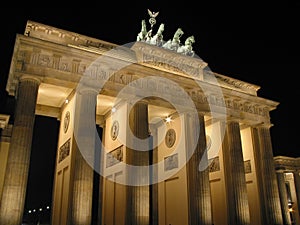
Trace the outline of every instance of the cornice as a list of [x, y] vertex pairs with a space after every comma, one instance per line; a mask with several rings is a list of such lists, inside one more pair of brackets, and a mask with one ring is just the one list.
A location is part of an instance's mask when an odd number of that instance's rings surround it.
[[275, 167], [277, 170], [288, 171], [296, 171], [300, 169], [300, 157], [295, 158], [291, 157], [283, 156], [277, 156], [275, 157], [274, 158]]

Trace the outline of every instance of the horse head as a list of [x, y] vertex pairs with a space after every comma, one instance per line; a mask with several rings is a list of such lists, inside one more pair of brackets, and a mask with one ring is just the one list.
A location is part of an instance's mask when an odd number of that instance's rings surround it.
[[158, 29], [157, 34], [160, 35], [161, 35], [164, 30], [164, 25], [165, 24], [161, 23]]
[[194, 36], [191, 36], [187, 38], [185, 42], [186, 47], [187, 46], [191, 46], [194, 42], [195, 44], [195, 41]]
[[173, 40], [177, 40], [177, 42], [184, 33], [181, 28], [178, 28], [175, 33], [173, 37]]

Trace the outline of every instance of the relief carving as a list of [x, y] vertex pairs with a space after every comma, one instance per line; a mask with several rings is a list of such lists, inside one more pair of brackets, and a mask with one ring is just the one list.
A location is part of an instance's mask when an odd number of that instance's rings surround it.
[[71, 138], [70, 138], [60, 147], [59, 151], [59, 155], [58, 159], [59, 157], [58, 161], [59, 163], [64, 160], [68, 155], [69, 157], [70, 151], [70, 142]]
[[178, 153], [171, 155], [164, 158], [164, 171], [168, 171], [173, 169], [178, 168]]
[[37, 65], [47, 67], [52, 67], [52, 63], [51, 62], [53, 61], [51, 57], [51, 60], [49, 55], [40, 54], [38, 58], [38, 60]]
[[53, 63], [52, 67], [55, 69], [59, 69], [60, 60], [61, 56], [59, 55], [54, 54], [53, 57]]
[[226, 99], [225, 103], [227, 108], [233, 108], [233, 103], [231, 99]]
[[36, 49], [35, 48], [31, 54], [31, 56], [30, 63], [33, 64], [38, 64], [39, 54], [40, 56], [40, 50]]
[[72, 67], [71, 72], [74, 73], [78, 73], [80, 62], [80, 60], [78, 60], [74, 59], [72, 62], [72, 66], [71, 69]]
[[78, 70], [78, 74], [84, 74], [86, 70], [87, 66], [87, 65], [80, 63], [79, 66]]
[[248, 161], [244, 161], [244, 164], [245, 174], [250, 173], [252, 172], [251, 168], [251, 164], [250, 160], [246, 160]]
[[123, 161], [123, 146], [119, 146], [119, 147], [106, 154], [106, 168], [113, 166]]
[[213, 172], [220, 171], [220, 167], [219, 156], [216, 157], [211, 159], [209, 159], [209, 172]]
[[[96, 64], [90, 67], [87, 62], [83, 62], [77, 59], [71, 59], [67, 56], [62, 56], [56, 53], [46, 51], [41, 54], [41, 49], [34, 47], [32, 51], [24, 50], [19, 50], [16, 69], [17, 68], [22, 71], [26, 70], [26, 64], [31, 64], [40, 66], [78, 74], [83, 74], [96, 80], [105, 81], [111, 76], [110, 81], [124, 85], [129, 85], [135, 88], [171, 95], [178, 98], [177, 102], [181, 104], [185, 102], [185, 96], [177, 85], [166, 84], [153, 79], [145, 79], [141, 80], [137, 79], [134, 74], [112, 74], [113, 70], [104, 65]], [[139, 47], [142, 52], [142, 57], [145, 61], [145, 63], [153, 64], [162, 68], [174, 71], [181, 72], [183, 71], [194, 76], [198, 76], [202, 69], [204, 62], [192, 60], [190, 61], [181, 56], [180, 57], [170, 58], [168, 53], [164, 53], [164, 51], [158, 51], [141, 46]], [[187, 91], [187, 92], [195, 102], [202, 104], [208, 104], [208, 99], [210, 104], [222, 107], [226, 107], [231, 109], [259, 115], [263, 117], [268, 117], [269, 113], [268, 108], [258, 105], [251, 104], [251, 102], [244, 103], [238, 100], [234, 100], [229, 97], [224, 101], [223, 96], [217, 96], [213, 95], [207, 96], [202, 92], [197, 90]], [[217, 75], [217, 78], [240, 87], [246, 88], [245, 84], [231, 79], [227, 79]], [[102, 47], [101, 43], [97, 43], [90, 42], [87, 44]], [[252, 87], [248, 87], [250, 90]], [[89, 68], [88, 71], [85, 69]]]
[[69, 66], [68, 62], [64, 60], [64, 61], [61, 62], [59, 66], [59, 69], [62, 71], [70, 72]]

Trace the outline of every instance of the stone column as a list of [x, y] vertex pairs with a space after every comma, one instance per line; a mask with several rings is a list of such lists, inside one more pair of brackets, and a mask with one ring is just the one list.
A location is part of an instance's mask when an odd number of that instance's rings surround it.
[[295, 171], [297, 172], [293, 172], [294, 181], [295, 185], [296, 193], [297, 201], [299, 215], [300, 213], [300, 180], [299, 171]]
[[90, 225], [92, 216], [92, 204], [93, 182], [93, 175], [95, 143], [95, 138], [97, 134], [96, 127], [96, 118], [95, 120], [97, 97], [98, 92], [92, 89], [87, 88], [81, 90], [78, 94], [76, 100], [74, 127], [74, 132], [76, 144], [75, 155], [73, 193], [71, 219], [71, 225]]
[[227, 121], [223, 143], [223, 149], [225, 180], [226, 187], [227, 193], [227, 204], [229, 216], [229, 220], [228, 224], [233, 225], [250, 225], [250, 216], [248, 200], [245, 174], [241, 140], [239, 123], [235, 121]]
[[278, 186], [273, 156], [272, 145], [269, 127], [262, 126], [254, 128], [253, 129], [254, 147], [257, 163], [260, 166], [256, 168], [259, 169], [258, 173], [261, 174], [261, 178], [257, 180], [262, 188], [263, 201], [261, 205], [263, 206], [264, 210], [263, 215], [263, 219], [266, 224], [281, 225], [283, 222]]
[[[208, 225], [212, 224], [212, 214], [211, 197], [209, 179], [209, 174], [208, 157], [206, 149], [206, 143], [205, 124], [203, 115], [191, 115], [187, 114], [185, 118], [186, 118], [186, 127], [187, 157], [191, 157], [190, 158], [186, 165], [187, 173], [188, 201], [189, 209], [188, 208], [189, 218], [189, 225]], [[199, 118], [199, 132], [195, 132], [197, 129], [194, 127], [197, 125], [195, 116]]]
[[[127, 186], [127, 196], [126, 219], [126, 225], [150, 225], [150, 190], [149, 185], [141, 186], [137, 186]], [[144, 166], [149, 166], [149, 151], [146, 149], [149, 149], [149, 144], [146, 146], [138, 146], [135, 149], [135, 144], [132, 140], [128, 140], [133, 148], [127, 147], [126, 150], [126, 162], [128, 165], [132, 165], [140, 167], [141, 169], [130, 169], [127, 173], [127, 178], [132, 184], [139, 183], [140, 179], [150, 182], [149, 177], [149, 169], [147, 170], [142, 169], [143, 165]], [[135, 104], [132, 108], [129, 114], [129, 125], [131, 129], [134, 136], [139, 139], [145, 139], [149, 137], [148, 116], [148, 106], [146, 102], [140, 101]], [[143, 149], [146, 151], [135, 150], [137, 149]]]
[[289, 211], [287, 193], [286, 186], [285, 182], [284, 173], [283, 171], [277, 171], [276, 173], [278, 182], [279, 192], [280, 199], [282, 211], [283, 223], [285, 225], [291, 225], [291, 220]]
[[149, 224], [154, 225], [158, 225], [158, 146], [157, 148], [158, 142], [158, 136], [157, 131], [158, 133], [157, 127], [154, 126], [151, 130], [152, 149], [150, 157], [152, 157], [150, 160], [150, 164], [154, 165], [153, 166], [151, 171], [150, 180], [151, 178], [150, 185], [150, 194], [151, 192], [150, 204], [151, 208], [150, 209], [151, 223]]
[[104, 151], [105, 141], [106, 124], [104, 121], [102, 129], [102, 134], [101, 141], [102, 143], [100, 147], [100, 163], [98, 166], [99, 170], [99, 191], [98, 204], [98, 208], [97, 213], [98, 211], [97, 220], [97, 224], [100, 225], [102, 224], [103, 216], [103, 203], [104, 205], [103, 198], [104, 180], [103, 174], [104, 166], [104, 155], [105, 149]]
[[0, 168], [0, 205], [1, 203], [2, 193], [4, 182], [6, 167], [8, 156], [9, 149], [9, 145], [11, 140], [12, 124], [8, 124], [9, 120], [9, 116], [7, 115], [0, 115], [0, 120], [5, 121], [2, 123], [0, 123], [0, 157], [1, 161]]
[[20, 225], [22, 221], [26, 192], [30, 161], [30, 157], [35, 116], [35, 110], [39, 85], [41, 81], [33, 77], [24, 76], [20, 78], [18, 88], [16, 108], [15, 112], [14, 123], [9, 151], [3, 190], [2, 198], [0, 206], [0, 225]]

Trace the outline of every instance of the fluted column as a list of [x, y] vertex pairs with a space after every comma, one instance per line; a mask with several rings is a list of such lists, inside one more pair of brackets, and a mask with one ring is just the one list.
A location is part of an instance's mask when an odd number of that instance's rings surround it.
[[244, 167], [244, 163], [242, 149], [240, 131], [239, 123], [234, 121], [228, 121], [226, 125], [225, 134], [223, 144], [224, 170], [225, 168], [225, 180], [227, 192], [227, 204], [229, 216], [229, 225], [250, 225], [250, 216], [248, 200], [247, 193], [246, 181]]
[[22, 221], [26, 192], [30, 159], [32, 140], [33, 128], [34, 126], [35, 112], [38, 90], [40, 82], [38, 79], [31, 77], [24, 76], [20, 78], [18, 89], [14, 122], [7, 164], [2, 197], [0, 208], [0, 225], [20, 225]]
[[[187, 138], [186, 136], [188, 158], [190, 155], [190, 159], [187, 163], [187, 183], [188, 189], [189, 221], [189, 225], [212, 225], [212, 214], [211, 197], [209, 179], [208, 157], [206, 149], [206, 140], [205, 127], [204, 116], [199, 114], [200, 115], [186, 115], [187, 131], [186, 130]], [[199, 118], [199, 133], [194, 131], [198, 130], [194, 126], [197, 125], [195, 116]], [[201, 167], [199, 166], [201, 161]]]
[[278, 171], [276, 172], [278, 184], [279, 189], [279, 193], [281, 205], [282, 210], [283, 224], [286, 225], [291, 225], [291, 220], [288, 205], [287, 191], [285, 183], [284, 172], [282, 171]]
[[87, 88], [81, 90], [78, 94], [76, 100], [74, 128], [76, 143], [75, 155], [74, 175], [73, 192], [71, 220], [71, 225], [87, 225], [91, 224], [92, 212], [93, 175], [94, 158], [95, 144], [95, 138], [97, 134], [96, 129], [96, 121], [95, 119], [96, 111], [97, 91]]
[[156, 146], [152, 148], [152, 155], [150, 152], [152, 159], [150, 160], [150, 164], [154, 165], [152, 168], [151, 173], [150, 180], [151, 178], [150, 185], [151, 196], [150, 203], [151, 209], [150, 213], [151, 217], [150, 222], [151, 225], [158, 225], [158, 176], [158, 146], [157, 148], [158, 142], [158, 133], [157, 135], [158, 130], [155, 126], [152, 130], [151, 128], [151, 133], [152, 139], [151, 137], [152, 143], [151, 141], [152, 146]]
[[100, 163], [98, 167], [99, 169], [99, 191], [98, 204], [98, 208], [97, 213], [98, 211], [97, 220], [97, 225], [101, 225], [102, 224], [103, 216], [103, 210], [104, 204], [103, 199], [104, 181], [103, 173], [104, 167], [104, 162], [103, 164], [104, 158], [104, 154], [105, 150], [103, 149], [105, 145], [105, 140], [106, 124], [104, 121], [102, 129], [102, 133], [101, 142], [102, 142], [100, 152]]
[[[150, 190], [149, 185], [139, 186], [132, 185], [134, 186], [127, 186], [127, 197], [126, 220], [126, 225], [150, 225]], [[133, 134], [136, 138], [141, 139], [145, 139], [149, 137], [148, 116], [148, 106], [146, 102], [140, 101], [135, 104], [132, 108], [129, 115], [129, 124]], [[134, 148], [127, 148], [126, 159], [127, 164], [141, 167], [145, 166], [149, 166], [149, 151], [141, 151], [136, 149], [142, 149], [146, 150], [149, 149], [149, 145], [145, 146], [137, 146], [135, 147], [135, 143], [131, 141], [130, 145]], [[141, 168], [142, 169], [130, 169], [127, 175], [129, 180], [131, 184], [139, 183], [139, 178], [149, 183], [149, 170], [145, 170]], [[131, 140], [127, 140], [130, 142]]]
[[297, 201], [299, 215], [300, 213], [300, 178], [299, 171], [295, 171], [297, 172], [293, 172], [294, 181], [295, 185], [296, 193]]
[[269, 127], [260, 126], [262, 127], [253, 128], [254, 147], [255, 145], [254, 151], [257, 152], [254, 154], [258, 156], [257, 161], [260, 170], [259, 172], [263, 176], [259, 180], [259, 186], [262, 186], [263, 196], [263, 201], [262, 206], [264, 207], [263, 218], [266, 224], [278, 225], [282, 225], [283, 221], [278, 188], [278, 184], [275, 169], [270, 132]]

